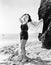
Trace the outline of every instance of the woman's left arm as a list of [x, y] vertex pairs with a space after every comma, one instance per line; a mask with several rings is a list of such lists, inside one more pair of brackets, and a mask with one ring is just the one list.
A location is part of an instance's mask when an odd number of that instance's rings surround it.
[[31, 23], [32, 25], [37, 26], [42, 22], [43, 22], [43, 19], [39, 20], [39, 22], [32, 21]]

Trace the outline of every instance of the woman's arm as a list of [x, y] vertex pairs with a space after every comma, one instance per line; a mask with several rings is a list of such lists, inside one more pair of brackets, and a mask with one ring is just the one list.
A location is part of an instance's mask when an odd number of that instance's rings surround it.
[[31, 22], [32, 25], [37, 26], [42, 22], [43, 22], [43, 19], [42, 19], [40, 20], [38, 21], [40, 22]]
[[23, 21], [20, 19], [22, 18], [19, 19], [22, 24], [23, 24]]

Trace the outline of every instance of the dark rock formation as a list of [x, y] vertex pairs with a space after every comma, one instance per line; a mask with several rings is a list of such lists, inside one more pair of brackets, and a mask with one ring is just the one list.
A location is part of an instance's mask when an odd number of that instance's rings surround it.
[[40, 6], [38, 10], [38, 13], [39, 19], [44, 18], [46, 13], [47, 9], [49, 9], [51, 4], [51, 0], [41, 0]]
[[51, 49], [51, 0], [41, 0], [41, 3], [38, 11], [39, 21], [42, 17], [43, 21], [44, 19], [43, 24], [43, 29], [42, 33], [41, 40], [44, 40], [42, 42], [42, 46], [48, 49]]

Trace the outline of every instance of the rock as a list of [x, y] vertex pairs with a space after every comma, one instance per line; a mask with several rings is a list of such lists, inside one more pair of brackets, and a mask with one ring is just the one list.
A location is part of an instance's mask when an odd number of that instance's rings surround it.
[[43, 30], [41, 38], [42, 44], [43, 47], [41, 48], [51, 49], [51, 39], [50, 41], [51, 37], [51, 23], [50, 25], [51, 21], [51, 0], [41, 0], [41, 3], [38, 11], [39, 19], [43, 18], [44, 22], [43, 20]]
[[41, 0], [40, 6], [38, 10], [39, 19], [44, 18], [45, 18], [46, 11], [49, 7], [49, 4], [51, 7], [51, 0]]
[[42, 44], [42, 46], [47, 49], [51, 49], [51, 26], [50, 24], [48, 31], [47, 29], [46, 34], [45, 32], [43, 36], [42, 34], [42, 40], [41, 38]]
[[43, 27], [42, 34], [45, 33], [46, 29], [47, 30], [49, 23], [50, 25], [51, 19], [51, 0], [44, 0], [46, 1], [42, 0], [40, 1], [42, 1], [38, 10], [39, 21], [42, 17], [43, 21]]

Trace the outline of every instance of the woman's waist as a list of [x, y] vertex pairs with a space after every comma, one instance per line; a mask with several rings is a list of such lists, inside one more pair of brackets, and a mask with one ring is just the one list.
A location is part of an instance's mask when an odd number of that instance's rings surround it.
[[29, 32], [27, 31], [21, 31], [21, 34], [27, 34]]

